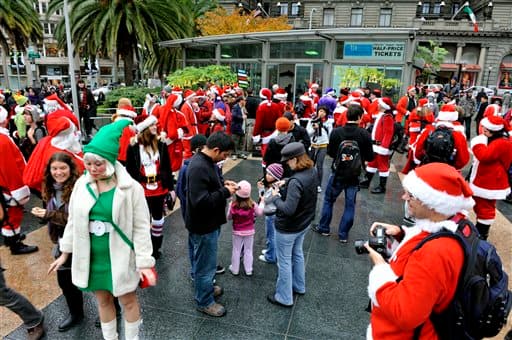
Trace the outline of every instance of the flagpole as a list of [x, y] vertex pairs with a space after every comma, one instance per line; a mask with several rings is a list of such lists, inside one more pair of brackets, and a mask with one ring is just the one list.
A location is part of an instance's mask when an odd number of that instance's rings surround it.
[[469, 2], [467, 0], [457, 11], [451, 18], [450, 20], [453, 21], [456, 16], [466, 7], [469, 6]]

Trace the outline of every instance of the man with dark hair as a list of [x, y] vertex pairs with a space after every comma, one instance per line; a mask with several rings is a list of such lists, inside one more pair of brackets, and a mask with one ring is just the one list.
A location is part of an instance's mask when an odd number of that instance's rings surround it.
[[483, 118], [484, 116], [484, 112], [486, 111], [488, 104], [489, 106], [488, 100], [488, 96], [485, 94], [483, 94], [480, 99], [480, 104], [478, 108], [477, 114], [475, 118], [476, 126], [476, 135], [478, 135], [480, 134], [479, 130], [480, 122]]
[[306, 129], [298, 124], [295, 123], [293, 115], [291, 112], [285, 112], [283, 116], [284, 117], [288, 119], [292, 124], [291, 130], [289, 132], [293, 135], [294, 139], [294, 141], [299, 142], [300, 142], [304, 145], [305, 149], [306, 150], [310, 150], [309, 149], [311, 145], [311, 140], [309, 134], [308, 134]]
[[247, 92], [247, 101], [246, 103], [247, 115], [249, 119], [255, 119], [257, 109], [261, 101], [259, 98], [253, 95], [253, 89], [248, 87]]
[[83, 120], [83, 128], [85, 132], [85, 140], [88, 141], [92, 138], [92, 130], [94, 123], [91, 118], [96, 116], [96, 103], [94, 97], [92, 93], [86, 86], [85, 82], [81, 78], [77, 83], [78, 104], [79, 108], [79, 115], [81, 120]]
[[220, 304], [215, 302], [214, 298], [220, 296], [223, 292], [221, 287], [212, 285], [216, 271], [217, 249], [217, 243], [221, 225], [226, 223], [226, 200], [237, 190], [237, 182], [222, 180], [217, 169], [217, 163], [226, 159], [234, 148], [234, 143], [231, 138], [223, 132], [215, 132], [207, 139], [206, 146], [192, 157], [186, 173], [187, 193], [186, 192], [187, 209], [185, 219], [185, 225], [189, 232], [189, 242], [193, 248], [193, 273], [195, 289], [195, 298], [198, 310], [208, 315], [219, 317], [226, 315], [226, 309]]
[[336, 128], [331, 133], [327, 150], [327, 154], [333, 158], [333, 163], [332, 172], [329, 178], [324, 197], [321, 217], [319, 226], [313, 226], [313, 230], [324, 236], [328, 236], [330, 232], [330, 224], [332, 217], [334, 203], [342, 191], [345, 191], [345, 205], [343, 215], [339, 224], [338, 234], [340, 242], [347, 243], [348, 237], [348, 233], [352, 226], [354, 221], [356, 197], [359, 187], [359, 180], [357, 172], [353, 174], [341, 177], [334, 167], [339, 153], [339, 149], [344, 147], [347, 142], [357, 142], [352, 145], [357, 146], [361, 163], [358, 168], [360, 172], [361, 166], [366, 161], [371, 161], [374, 157], [371, 137], [368, 131], [359, 127], [359, 123], [363, 114], [363, 109], [357, 105], [350, 105], [347, 112], [347, 117], [348, 121], [345, 126]]

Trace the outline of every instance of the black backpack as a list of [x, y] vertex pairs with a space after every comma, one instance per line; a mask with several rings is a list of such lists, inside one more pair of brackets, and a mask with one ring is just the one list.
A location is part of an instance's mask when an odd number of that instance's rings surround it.
[[422, 164], [425, 164], [435, 162], [445, 163], [450, 165], [454, 165], [455, 155], [455, 146], [453, 134], [453, 130], [451, 128], [444, 126], [438, 126], [434, 131], [430, 132], [425, 142], [424, 148], [425, 154]]
[[335, 176], [341, 178], [346, 179], [355, 178], [359, 176], [361, 172], [362, 166], [362, 162], [360, 150], [359, 146], [356, 140], [351, 140], [347, 139], [342, 141], [341, 141], [335, 158], [332, 164], [332, 169]]
[[[461, 218], [457, 221], [457, 229], [455, 233], [445, 229], [430, 235], [417, 244], [414, 250], [418, 250], [426, 243], [434, 239], [442, 237], [449, 237], [458, 241], [464, 251], [465, 257], [464, 264], [458, 280], [455, 296], [447, 309], [439, 314], [431, 314], [430, 318], [438, 335], [441, 340], [460, 340], [464, 339], [471, 340], [496, 336], [505, 324], [512, 307], [512, 293], [508, 288], [508, 276], [503, 270], [502, 262], [494, 246], [484, 240], [479, 239], [478, 232], [471, 222]], [[415, 338], [419, 337], [422, 325], [415, 330]]]
[[306, 108], [304, 103], [300, 100], [299, 99], [295, 105], [294, 110], [297, 116], [300, 118], [304, 115], [305, 109]]
[[[404, 128], [400, 122], [394, 122], [393, 127], [393, 135], [391, 143], [389, 149], [392, 150], [396, 151], [403, 142], [404, 140], [404, 132], [405, 132]], [[374, 124], [372, 122], [366, 129], [370, 134], [371, 136], [373, 128]], [[390, 115], [394, 118], [394, 117], [392, 113], [385, 113]]]

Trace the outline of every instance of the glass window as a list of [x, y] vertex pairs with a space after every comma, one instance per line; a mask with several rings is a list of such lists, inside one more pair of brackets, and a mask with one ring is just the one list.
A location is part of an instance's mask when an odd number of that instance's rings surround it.
[[333, 8], [324, 8], [323, 13], [323, 25], [326, 26], [334, 26], [335, 22], [335, 9]]
[[452, 14], [454, 14], [459, 10], [460, 6], [460, 4], [458, 3], [453, 3], [452, 8]]
[[424, 15], [426, 15], [430, 14], [430, 3], [426, 2], [424, 4], [423, 2], [422, 8], [422, 12], [420, 12]]
[[262, 45], [257, 43], [255, 44], [227, 44], [221, 46], [221, 59], [244, 58], [252, 59], [255, 58], [262, 58]]
[[285, 16], [289, 15], [288, 14], [288, 3], [282, 3], [281, 1], [280, 6], [280, 15]]
[[362, 26], [363, 16], [363, 9], [361, 8], [353, 8], [351, 11], [351, 26], [353, 26], [357, 27]]
[[40, 12], [41, 14], [45, 14], [47, 11], [47, 3], [45, 2], [41, 2], [40, 5]]
[[441, 4], [437, 2], [434, 4], [433, 13], [434, 14], [439, 15], [441, 12]]
[[342, 41], [336, 41], [335, 55], [335, 59], [343, 59], [344, 51], [344, 42]]
[[299, 16], [300, 14], [300, 2], [296, 2], [298, 3], [292, 3], [291, 10], [291, 16]]
[[232, 71], [236, 73], [240, 70], [245, 70], [248, 77], [249, 87], [253, 87], [256, 93], [262, 87], [261, 80], [261, 63], [248, 63], [240, 62], [242, 63], [232, 62], [222, 62], [222, 65], [226, 65], [230, 66]]
[[390, 27], [391, 25], [392, 13], [392, 9], [388, 8], [384, 8], [380, 10], [379, 25], [381, 27]]
[[50, 24], [48, 23], [44, 23], [43, 26], [44, 30], [44, 34], [51, 34], [50, 29]]
[[215, 58], [215, 47], [213, 46], [195, 46], [193, 47], [187, 47], [186, 50], [186, 58], [189, 59], [206, 59]]
[[324, 58], [324, 51], [325, 41], [314, 40], [316, 41], [292, 42], [282, 42], [270, 43], [270, 58], [277, 59], [286, 59], [290, 58], [301, 59], [313, 59]]

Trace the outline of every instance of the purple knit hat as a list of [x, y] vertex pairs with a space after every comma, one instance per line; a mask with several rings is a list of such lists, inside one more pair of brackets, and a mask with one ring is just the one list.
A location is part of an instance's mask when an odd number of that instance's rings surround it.
[[266, 167], [266, 173], [267, 173], [277, 180], [281, 180], [284, 171], [282, 165], [278, 163], [273, 163]]

